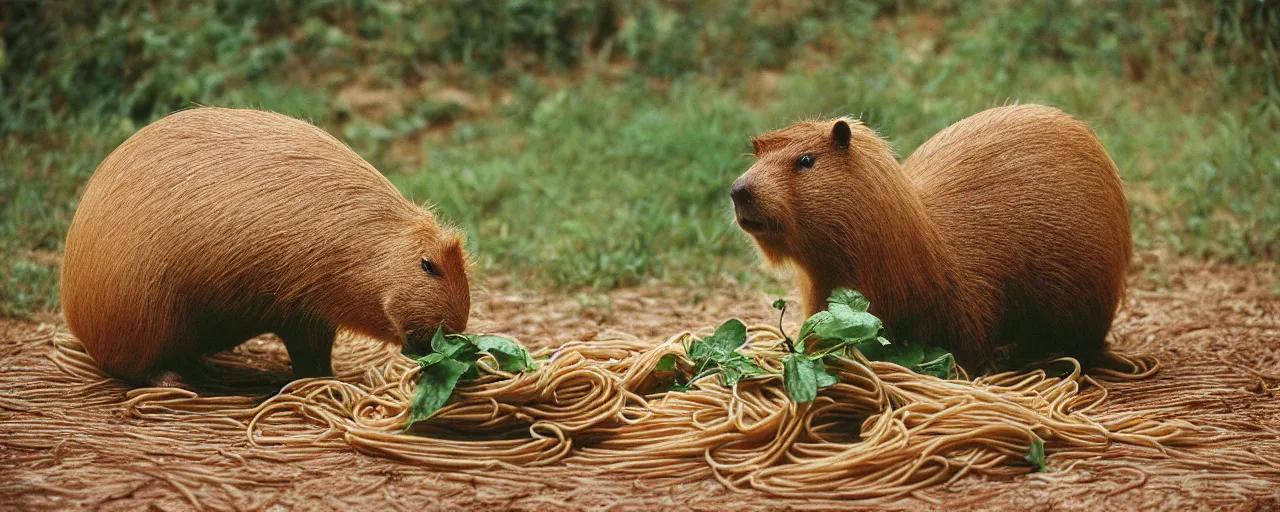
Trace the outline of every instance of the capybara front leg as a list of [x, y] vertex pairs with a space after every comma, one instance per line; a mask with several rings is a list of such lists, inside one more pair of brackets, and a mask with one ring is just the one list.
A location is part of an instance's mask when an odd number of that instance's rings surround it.
[[283, 340], [289, 355], [295, 378], [324, 377], [333, 375], [331, 363], [331, 354], [336, 332], [334, 328], [326, 324], [312, 320], [295, 320], [288, 324], [277, 333]]

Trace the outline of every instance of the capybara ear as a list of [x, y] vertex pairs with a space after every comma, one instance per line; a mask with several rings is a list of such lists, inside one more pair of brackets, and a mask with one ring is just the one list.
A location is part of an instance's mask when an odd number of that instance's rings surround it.
[[764, 149], [763, 141], [759, 138], [752, 138], [751, 143], [753, 148], [753, 152], [756, 157], [759, 157], [762, 153]]
[[851, 129], [848, 123], [845, 120], [841, 119], [836, 121], [832, 129], [832, 135], [833, 145], [840, 149], [846, 149], [849, 147], [851, 138]]

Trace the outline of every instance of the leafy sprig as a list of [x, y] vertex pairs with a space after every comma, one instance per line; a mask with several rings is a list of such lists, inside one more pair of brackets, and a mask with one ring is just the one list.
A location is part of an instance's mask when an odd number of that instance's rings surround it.
[[868, 312], [871, 303], [858, 291], [846, 288], [835, 289], [828, 301], [828, 309], [815, 314], [805, 321], [797, 338], [799, 344], [812, 343], [816, 346], [812, 352], [819, 355], [826, 355], [855, 349], [870, 361], [882, 361], [894, 363], [919, 373], [946, 379], [954, 377], [954, 357], [943, 348], [905, 340], [892, 342], [886, 335], [884, 326], [880, 319]]
[[536, 363], [527, 350], [511, 339], [494, 335], [460, 334], [444, 334], [442, 329], [438, 329], [431, 340], [429, 353], [415, 358], [422, 367], [422, 375], [410, 406], [410, 417], [406, 429], [419, 421], [425, 420], [446, 404], [458, 384], [478, 377], [483, 354], [488, 354], [493, 360], [497, 370], [513, 373], [536, 369]]
[[722, 384], [727, 387], [733, 387], [743, 378], [769, 374], [749, 358], [737, 351], [746, 343], [746, 326], [738, 319], [730, 319], [721, 325], [713, 335], [701, 340], [692, 340], [686, 348], [686, 353], [693, 364], [695, 375], [682, 385], [687, 389], [688, 385], [707, 376], [719, 374]]
[[[802, 325], [798, 336], [792, 339], [781, 325], [788, 305], [784, 299], [778, 299], [771, 305], [780, 312], [778, 324], [787, 353], [782, 360], [784, 388], [796, 403], [806, 403], [816, 399], [818, 390], [837, 383], [838, 379], [827, 372], [824, 360], [827, 356], [850, 355], [854, 349], [868, 360], [891, 362], [920, 373], [946, 379], [953, 378], [954, 357], [944, 349], [906, 341], [892, 342], [886, 335], [883, 322], [868, 311], [870, 303], [863, 294], [848, 288], [835, 289], [828, 301], [828, 308], [809, 317]], [[722, 385], [732, 387], [743, 378], [772, 375], [737, 350], [746, 343], [746, 327], [739, 320], [731, 319], [720, 326], [713, 335], [701, 340], [691, 340], [686, 347], [686, 354], [693, 368], [692, 377], [682, 381], [679, 375], [672, 389], [677, 392], [687, 390], [693, 382], [718, 373]], [[659, 360], [656, 370], [664, 371], [678, 370], [677, 356], [670, 354]]]

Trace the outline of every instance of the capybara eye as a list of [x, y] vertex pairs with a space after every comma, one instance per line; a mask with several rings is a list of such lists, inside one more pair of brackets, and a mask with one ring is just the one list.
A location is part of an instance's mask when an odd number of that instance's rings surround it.
[[799, 157], [796, 161], [796, 165], [803, 168], [812, 168], [814, 164], [814, 157], [809, 153], [805, 153]]
[[421, 265], [424, 271], [433, 276], [441, 276], [440, 272], [434, 264], [434, 263], [427, 258], [423, 257], [421, 261]]

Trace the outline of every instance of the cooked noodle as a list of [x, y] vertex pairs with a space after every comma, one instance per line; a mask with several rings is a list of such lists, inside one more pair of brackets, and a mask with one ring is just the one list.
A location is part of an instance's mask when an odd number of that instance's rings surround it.
[[[308, 457], [346, 448], [444, 470], [542, 466], [561, 467], [588, 466], [645, 477], [715, 478], [729, 488], [751, 488], [781, 496], [868, 499], [901, 495], [973, 474], [1000, 476], [1028, 473], [1033, 467], [1024, 459], [1036, 437], [1044, 440], [1049, 464], [1068, 468], [1077, 460], [1116, 456], [1106, 447], [1116, 443], [1165, 449], [1202, 444], [1210, 437], [1188, 423], [1176, 420], [1156, 421], [1135, 413], [1099, 413], [1095, 407], [1107, 399], [1106, 390], [1067, 358], [1047, 367], [1065, 367], [1064, 376], [1049, 375], [1043, 370], [950, 380], [917, 374], [891, 363], [841, 359], [827, 367], [841, 382], [823, 389], [812, 403], [796, 405], [787, 395], [779, 377], [742, 380], [733, 390], [721, 386], [715, 377], [700, 380], [688, 392], [662, 392], [669, 386], [653, 370], [665, 354], [681, 354], [692, 333], [683, 332], [655, 346], [636, 340], [572, 342], [534, 355], [547, 360], [536, 370], [515, 375], [490, 370], [456, 391], [452, 402], [405, 433], [420, 366], [391, 347], [359, 340], [349, 371], [334, 378], [294, 380], [269, 398], [248, 396], [202, 396], [181, 388], [146, 388], [129, 391], [126, 407], [133, 416], [160, 421], [197, 422], [242, 430], [253, 445], [270, 446], [286, 460]], [[778, 371], [782, 339], [775, 327], [752, 327], [742, 352], [767, 369]], [[98, 370], [70, 336], [57, 336], [54, 362], [70, 374], [98, 375]], [[1159, 370], [1153, 359], [1129, 358], [1130, 372], [1112, 372], [1108, 378], [1142, 379]]]

